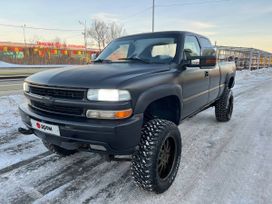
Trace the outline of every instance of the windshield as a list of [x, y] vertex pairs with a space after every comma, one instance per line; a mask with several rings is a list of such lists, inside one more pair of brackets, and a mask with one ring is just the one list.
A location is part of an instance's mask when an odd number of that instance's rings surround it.
[[152, 63], [167, 64], [172, 63], [176, 55], [177, 46], [177, 42], [176, 38], [172, 37], [161, 37], [151, 38], [141, 37], [143, 38], [125, 39], [119, 39], [112, 42], [106, 47], [96, 60], [96, 62], [110, 62], [143, 63]]

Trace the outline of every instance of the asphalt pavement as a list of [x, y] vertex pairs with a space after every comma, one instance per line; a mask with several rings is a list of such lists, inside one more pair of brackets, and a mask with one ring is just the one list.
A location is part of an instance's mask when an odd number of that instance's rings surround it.
[[17, 78], [15, 79], [11, 78], [9, 79], [0, 79], [0, 96], [10, 95], [15, 94], [22, 93], [23, 86], [23, 82], [24, 78]]

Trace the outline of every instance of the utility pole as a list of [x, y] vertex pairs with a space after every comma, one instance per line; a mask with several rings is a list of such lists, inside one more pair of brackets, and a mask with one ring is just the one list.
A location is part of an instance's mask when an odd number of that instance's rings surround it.
[[154, 32], [154, 20], [155, 6], [155, 0], [153, 0], [152, 9], [152, 32]]
[[83, 34], [84, 38], [85, 53], [85, 58], [87, 63], [88, 56], [87, 51], [87, 24], [86, 20], [83, 22], [79, 21], [79, 24], [84, 26], [84, 30], [82, 34]]
[[26, 49], [26, 33], [25, 32], [26, 24], [25, 24], [21, 27], [23, 28], [23, 31], [24, 43]]
[[27, 49], [26, 34], [25, 29], [26, 31], [26, 25], [25, 23], [22, 27], [23, 31], [24, 43], [24, 54], [25, 58], [27, 55], [29, 58], [29, 50]]

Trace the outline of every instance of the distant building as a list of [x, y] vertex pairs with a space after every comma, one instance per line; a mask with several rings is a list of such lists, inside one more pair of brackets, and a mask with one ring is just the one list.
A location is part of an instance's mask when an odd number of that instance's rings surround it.
[[235, 61], [237, 69], [257, 69], [266, 67], [270, 67], [272, 64], [272, 53], [267, 52], [262, 50], [251, 48], [240, 47], [224, 46], [216, 46], [217, 51], [218, 55], [218, 59], [221, 61]]
[[57, 42], [43, 42], [39, 41], [33, 44], [29, 44], [9, 42], [0, 42], [0, 60], [11, 63], [22, 64], [85, 64], [89, 62], [92, 54], [96, 54], [100, 51], [97, 49], [92, 49], [83, 47], [85, 46], [79, 45], [64, 44]]

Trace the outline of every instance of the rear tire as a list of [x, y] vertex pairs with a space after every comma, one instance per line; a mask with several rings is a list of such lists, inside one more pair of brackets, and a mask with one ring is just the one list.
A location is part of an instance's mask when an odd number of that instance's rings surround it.
[[229, 88], [226, 88], [223, 93], [221, 97], [215, 104], [215, 114], [217, 121], [222, 122], [226, 122], [230, 120], [232, 115], [233, 109], [234, 98], [232, 92]]
[[59, 155], [60, 156], [64, 157], [67, 156], [74, 154], [79, 151], [75, 150], [68, 150], [53, 144], [49, 143], [48, 142], [43, 140], [43, 143], [46, 148], [51, 152]]
[[144, 189], [144, 190], [151, 191], [158, 193], [162, 193], [168, 189], [172, 184], [176, 176], [179, 166], [181, 155], [182, 144], [181, 141], [180, 133], [177, 126], [173, 122], [165, 120], [158, 119], [154, 119], [147, 122], [142, 129], [142, 132], [139, 148], [135, 153], [132, 158], [132, 164], [131, 168], [133, 177], [137, 185]]

